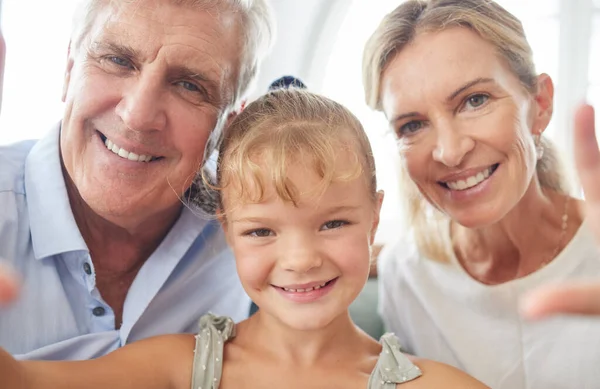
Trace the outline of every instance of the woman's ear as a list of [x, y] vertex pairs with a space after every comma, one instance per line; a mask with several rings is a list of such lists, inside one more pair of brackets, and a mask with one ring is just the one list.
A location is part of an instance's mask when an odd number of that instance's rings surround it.
[[376, 202], [374, 212], [374, 216], [371, 229], [370, 242], [371, 246], [374, 242], [375, 236], [377, 231], [380, 219], [380, 213], [384, 197], [384, 192], [381, 190], [376, 193]]
[[532, 128], [534, 135], [540, 135], [547, 127], [552, 117], [553, 113], [554, 86], [552, 80], [548, 74], [543, 73], [538, 76], [538, 83], [536, 95], [534, 97], [536, 107], [534, 120]]

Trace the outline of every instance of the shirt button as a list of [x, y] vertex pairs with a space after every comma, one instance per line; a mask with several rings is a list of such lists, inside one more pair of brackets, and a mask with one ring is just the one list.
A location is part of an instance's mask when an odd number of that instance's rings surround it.
[[90, 264], [87, 262], [86, 261], [83, 265], [84, 272], [88, 275], [91, 275], [92, 271]]
[[93, 315], [99, 317], [104, 315], [106, 311], [105, 310], [103, 307], [100, 306], [95, 308], [92, 311]]

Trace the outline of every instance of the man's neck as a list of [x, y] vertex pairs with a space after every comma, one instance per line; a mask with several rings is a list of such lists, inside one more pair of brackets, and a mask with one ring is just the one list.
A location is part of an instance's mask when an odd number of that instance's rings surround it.
[[143, 221], [126, 223], [126, 218], [104, 217], [95, 212], [83, 199], [65, 172], [65, 179], [71, 207], [76, 223], [85, 242], [90, 252], [95, 271], [96, 285], [104, 301], [113, 309], [115, 316], [115, 327], [119, 329], [122, 319], [122, 314], [125, 298], [139, 270], [164, 239], [178, 218], [182, 209], [182, 205], [176, 205], [171, 209], [151, 215]]

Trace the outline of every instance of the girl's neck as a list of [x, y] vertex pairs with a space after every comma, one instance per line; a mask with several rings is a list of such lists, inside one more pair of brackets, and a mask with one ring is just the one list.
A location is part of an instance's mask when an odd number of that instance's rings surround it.
[[249, 347], [260, 345], [261, 350], [276, 360], [284, 364], [291, 363], [297, 366], [311, 366], [338, 362], [351, 356], [358, 358], [361, 353], [379, 353], [381, 349], [380, 345], [356, 326], [352, 321], [347, 310], [321, 329], [300, 330], [290, 327], [276, 317], [259, 310], [256, 314], [238, 326], [238, 334], [239, 340]]

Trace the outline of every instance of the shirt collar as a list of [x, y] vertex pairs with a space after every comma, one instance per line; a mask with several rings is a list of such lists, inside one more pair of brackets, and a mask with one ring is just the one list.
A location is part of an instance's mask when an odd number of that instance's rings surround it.
[[60, 132], [60, 122], [43, 138], [36, 143], [27, 157], [25, 165], [25, 185], [33, 249], [35, 258], [40, 259], [67, 252], [78, 251], [89, 251], [76, 223], [71, 209], [61, 165], [59, 142]]

